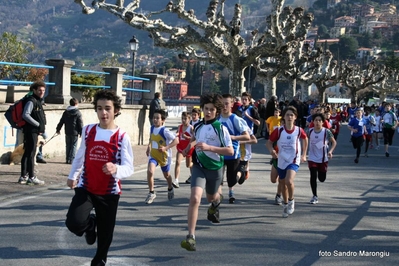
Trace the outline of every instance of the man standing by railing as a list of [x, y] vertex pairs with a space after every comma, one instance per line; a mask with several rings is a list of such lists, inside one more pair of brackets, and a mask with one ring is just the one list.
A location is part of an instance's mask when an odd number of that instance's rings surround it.
[[29, 87], [33, 94], [24, 100], [24, 108], [22, 117], [26, 122], [23, 128], [24, 136], [24, 154], [21, 161], [21, 176], [17, 182], [21, 184], [36, 185], [43, 185], [44, 181], [39, 180], [34, 174], [35, 156], [38, 138], [38, 134], [43, 134], [45, 131], [46, 120], [44, 111], [42, 105], [42, 98], [44, 97], [46, 86], [43, 81], [36, 81]]

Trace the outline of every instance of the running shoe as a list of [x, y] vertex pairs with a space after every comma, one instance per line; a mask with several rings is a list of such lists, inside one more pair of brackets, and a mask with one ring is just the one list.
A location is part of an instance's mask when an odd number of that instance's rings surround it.
[[176, 180], [175, 179], [172, 183], [173, 187], [175, 188], [179, 188], [179, 182]]
[[283, 218], [287, 218], [289, 216], [287, 210], [288, 206], [287, 208], [287, 204], [284, 204], [283, 208], [283, 212], [282, 216]]
[[385, 154], [386, 157], [389, 157], [389, 153], [387, 151]]
[[318, 202], [318, 197], [317, 196], [313, 196], [311, 200], [310, 199], [310, 204], [317, 204]]
[[44, 181], [40, 180], [36, 177], [32, 177], [34, 178], [28, 178], [27, 182], [25, 183], [28, 185], [44, 185], [45, 183]]
[[287, 208], [287, 213], [291, 215], [292, 214], [294, 213], [295, 207], [295, 201], [294, 199], [290, 201], [288, 201]]
[[19, 184], [26, 184], [28, 180], [28, 177], [26, 176], [23, 177], [21, 176], [18, 181]]
[[190, 184], [191, 182], [191, 176], [189, 176], [189, 177], [185, 182], [186, 184]]
[[172, 200], [174, 197], [174, 189], [173, 186], [171, 190], [168, 189], [168, 200]]
[[151, 204], [154, 200], [156, 198], [156, 194], [154, 193], [148, 193], [146, 200], [145, 198], [145, 203], [147, 204]]
[[186, 239], [181, 242], [181, 247], [187, 250], [188, 251], [196, 251], [196, 242], [194, 238], [192, 236], [188, 235], [187, 235]]
[[275, 197], [275, 203], [273, 204], [278, 205], [282, 205], [282, 200], [281, 196], [277, 195]]
[[235, 202], [234, 191], [229, 191], [229, 203], [232, 204]]

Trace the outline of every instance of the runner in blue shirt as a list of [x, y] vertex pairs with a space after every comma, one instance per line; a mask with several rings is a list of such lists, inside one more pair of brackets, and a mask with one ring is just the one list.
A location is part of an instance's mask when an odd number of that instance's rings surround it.
[[354, 149], [356, 149], [356, 157], [354, 161], [356, 163], [360, 162], [359, 161], [359, 157], [361, 152], [361, 148], [363, 144], [364, 140], [364, 133], [366, 132], [365, 121], [362, 117], [363, 113], [363, 110], [359, 108], [356, 112], [356, 117], [351, 119], [348, 125], [349, 130], [350, 130], [352, 135], [351, 140]]

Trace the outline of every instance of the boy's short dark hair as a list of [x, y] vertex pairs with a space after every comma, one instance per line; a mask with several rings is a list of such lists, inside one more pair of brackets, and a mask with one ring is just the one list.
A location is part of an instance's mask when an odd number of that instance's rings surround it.
[[112, 101], [114, 106], [115, 112], [115, 116], [116, 118], [119, 114], [120, 116], [121, 104], [121, 98], [114, 93], [116, 92], [109, 90], [106, 89], [102, 90], [103, 89], [99, 90], [95, 93], [94, 98], [92, 104], [94, 105], [94, 109], [97, 110], [97, 104], [98, 100], [103, 100], [103, 99]]
[[70, 104], [70, 106], [76, 106], [78, 104], [78, 100], [75, 98], [71, 98], [69, 102]]
[[199, 118], [201, 118], [201, 109], [199, 108], [193, 108], [191, 112], [191, 114], [195, 114], [193, 113], [198, 114]]
[[312, 115], [312, 121], [314, 121], [316, 117], [320, 117], [323, 123], [324, 123], [326, 119], [323, 113], [316, 113]]
[[164, 110], [158, 109], [154, 111], [154, 115], [155, 114], [157, 113], [161, 115], [161, 120], [164, 121], [166, 120], [166, 112]]
[[203, 108], [205, 104], [209, 104], [210, 103], [214, 105], [217, 111], [216, 115], [219, 115], [224, 106], [222, 99], [223, 99], [221, 95], [216, 93], [211, 93], [207, 94], [201, 95], [200, 101], [200, 105], [202, 109]]
[[31, 84], [29, 90], [31, 91], [36, 90], [40, 87], [46, 87], [46, 85], [44, 81], [38, 80]]
[[190, 117], [191, 119], [191, 114], [185, 111], [184, 110], [181, 114], [182, 117]]

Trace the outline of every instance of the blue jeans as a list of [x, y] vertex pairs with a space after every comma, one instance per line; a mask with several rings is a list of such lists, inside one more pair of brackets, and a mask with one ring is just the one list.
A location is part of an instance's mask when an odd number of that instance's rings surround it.
[[[39, 149], [39, 150], [36, 156], [36, 160], [45, 159], [43, 158], [42, 147], [44, 146], [40, 146]], [[41, 134], [43, 135], [42, 136], [45, 141], [48, 137], [47, 133], [45, 132]]]
[[77, 144], [78, 140], [78, 136], [76, 135], [67, 135], [65, 136], [66, 148], [66, 163], [71, 162], [73, 161], [75, 157]]

